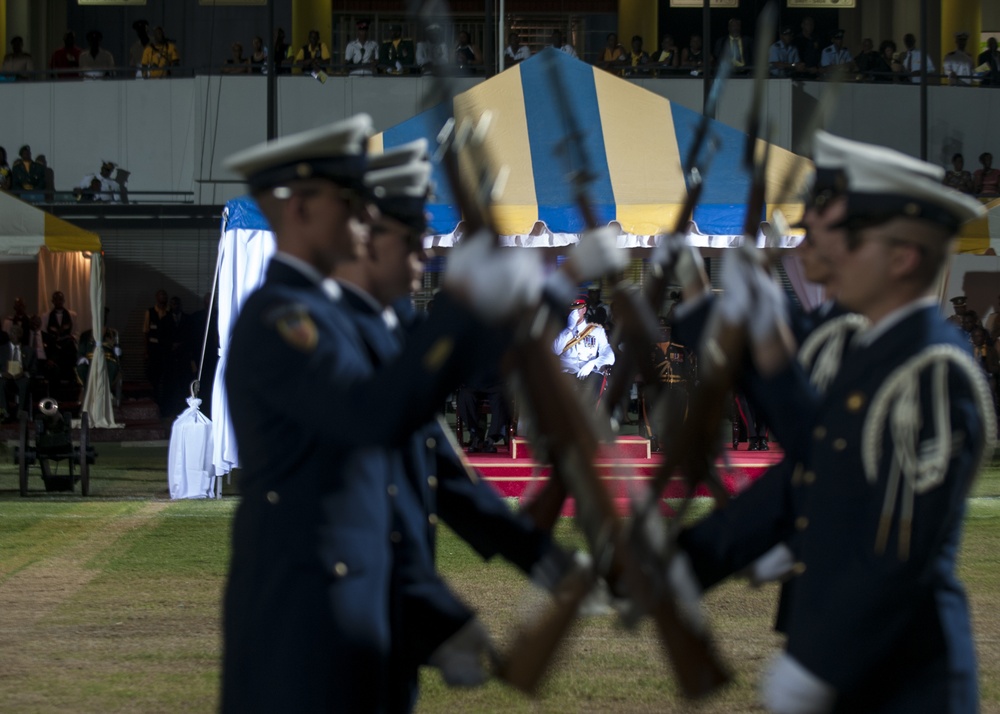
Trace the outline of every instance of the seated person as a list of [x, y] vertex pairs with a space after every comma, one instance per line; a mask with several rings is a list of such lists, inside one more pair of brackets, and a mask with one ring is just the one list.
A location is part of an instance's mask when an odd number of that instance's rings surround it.
[[413, 67], [415, 60], [415, 50], [411, 40], [402, 39], [402, 26], [393, 24], [390, 28], [390, 39], [381, 45], [378, 52], [379, 65], [387, 74], [405, 74]]
[[[502, 440], [506, 441], [507, 430], [510, 420], [510, 415], [505, 398], [502, 380], [499, 374], [484, 374], [458, 390], [457, 407], [458, 416], [470, 433], [469, 452], [497, 453], [495, 444]], [[480, 422], [479, 405], [482, 399], [488, 399], [491, 417], [488, 430], [484, 430]]]
[[299, 49], [294, 59], [294, 65], [304, 72], [315, 76], [325, 71], [329, 64], [331, 58], [331, 54], [326, 44], [320, 41], [320, 36], [318, 30], [310, 30], [308, 34], [308, 42]]
[[605, 376], [603, 368], [613, 364], [615, 359], [613, 350], [607, 338], [605, 330], [596, 320], [596, 316], [590, 315], [586, 300], [579, 299], [573, 303], [566, 327], [558, 336], [553, 346], [554, 351], [559, 357], [563, 372], [571, 374], [575, 376], [587, 402], [598, 403], [605, 386]]

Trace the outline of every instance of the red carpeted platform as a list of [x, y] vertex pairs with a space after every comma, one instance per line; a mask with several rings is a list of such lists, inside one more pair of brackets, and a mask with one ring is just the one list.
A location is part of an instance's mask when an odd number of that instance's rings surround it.
[[[619, 437], [615, 444], [603, 447], [596, 461], [596, 465], [620, 512], [627, 513], [629, 509], [629, 495], [646, 487], [664, 460], [663, 453], [649, 453], [649, 441], [640, 437]], [[499, 447], [497, 454], [468, 454], [469, 461], [476, 469], [502, 496], [520, 498], [530, 494], [544, 483], [550, 472], [549, 466], [536, 462], [526, 441], [516, 437], [510, 449]], [[782, 457], [782, 452], [773, 445], [770, 451], [734, 451], [727, 448], [717, 464], [724, 485], [730, 493], [736, 493], [745, 488]], [[665, 491], [664, 498], [679, 498], [685, 495], [683, 483], [676, 478]], [[573, 502], [569, 500], [563, 510], [563, 515], [574, 515]], [[705, 488], [700, 488], [698, 495], [708, 496]]]

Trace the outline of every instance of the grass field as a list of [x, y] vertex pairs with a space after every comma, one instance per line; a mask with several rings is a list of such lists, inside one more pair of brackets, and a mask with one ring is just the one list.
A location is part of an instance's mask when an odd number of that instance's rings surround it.
[[[48, 495], [41, 491], [41, 480], [33, 473], [31, 497], [17, 497], [16, 474], [7, 451], [0, 454], [0, 711], [7, 712], [210, 712], [216, 709], [219, 653], [219, 599], [227, 564], [229, 524], [236, 500], [172, 502], [166, 499], [165, 448], [132, 448], [102, 444], [92, 475], [92, 498]], [[760, 669], [781, 641], [769, 630], [777, 595], [775, 588], [752, 589], [738, 582], [714, 590], [705, 601], [719, 644], [735, 670], [735, 682], [715, 698], [694, 708], [679, 700], [650, 627], [624, 632], [611, 617], [590, 618], [578, 623], [540, 700], [530, 701], [496, 683], [471, 691], [447, 690], [432, 671], [425, 675], [420, 712], [639, 712], [692, 710], [709, 713], [756, 711], [754, 686]], [[1000, 713], [1000, 466], [994, 464], [979, 477], [970, 505], [960, 571], [969, 591], [979, 652], [983, 712]], [[440, 568], [465, 599], [479, 608], [488, 627], [502, 646], [506, 642], [519, 615], [533, 600], [521, 576], [503, 563], [485, 564], [444, 528], [439, 545]], [[572, 542], [576, 536], [570, 521], [559, 525], [559, 539]]]

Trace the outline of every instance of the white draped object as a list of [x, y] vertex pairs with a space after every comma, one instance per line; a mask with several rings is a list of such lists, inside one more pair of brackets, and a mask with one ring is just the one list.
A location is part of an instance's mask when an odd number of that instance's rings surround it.
[[221, 479], [216, 476], [213, 465], [213, 423], [199, 411], [201, 400], [190, 396], [187, 400], [188, 407], [174, 422], [171, 435], [168, 457], [168, 480], [171, 499], [194, 499], [219, 497], [220, 491]]
[[103, 310], [105, 290], [103, 264], [103, 257], [98, 253], [92, 253], [90, 259], [90, 278], [88, 302], [93, 308], [91, 326], [96, 344], [88, 375], [88, 380], [85, 386], [82, 410], [89, 414], [90, 425], [95, 428], [119, 428], [123, 425], [115, 424], [108, 372], [103, 346]]
[[219, 248], [218, 309], [219, 357], [212, 394], [213, 435], [212, 462], [217, 476], [223, 476], [239, 466], [238, 450], [230, 418], [225, 387], [225, 375], [229, 345], [233, 328], [246, 298], [263, 283], [268, 263], [275, 250], [274, 236], [252, 200], [244, 197], [227, 203], [223, 218], [223, 230]]

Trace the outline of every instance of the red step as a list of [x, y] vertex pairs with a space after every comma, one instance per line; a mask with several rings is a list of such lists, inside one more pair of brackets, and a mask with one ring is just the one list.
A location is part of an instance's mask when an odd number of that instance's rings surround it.
[[[601, 444], [598, 459], [651, 459], [650, 440], [640, 436], [618, 436], [613, 444]], [[520, 437], [514, 437], [512, 443], [509, 454], [510, 458], [517, 460], [531, 460], [535, 458], [531, 451], [530, 444], [527, 439]]]

